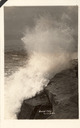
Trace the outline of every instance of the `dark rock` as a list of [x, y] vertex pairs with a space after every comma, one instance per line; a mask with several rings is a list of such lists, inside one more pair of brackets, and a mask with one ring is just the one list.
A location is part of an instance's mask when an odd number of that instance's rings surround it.
[[[21, 107], [21, 109], [17, 116], [18, 119], [45, 119], [49, 117], [52, 113], [53, 111], [53, 107], [52, 100], [54, 100], [54, 95], [47, 92], [47, 90], [43, 90], [40, 94], [38, 94], [34, 97], [23, 101], [23, 103]], [[50, 98], [52, 99], [49, 99]]]
[[76, 70], [78, 73], [78, 68], [74, 68], [77, 67], [77, 60], [73, 61], [72, 62], [72, 66], [70, 68], [63, 71], [55, 75], [55, 77], [51, 79], [47, 87], [39, 94], [38, 94], [34, 97], [30, 99], [25, 100], [22, 105], [21, 110], [18, 114], [18, 119], [78, 119], [79, 117], [78, 99], [78, 78], [76, 74]]

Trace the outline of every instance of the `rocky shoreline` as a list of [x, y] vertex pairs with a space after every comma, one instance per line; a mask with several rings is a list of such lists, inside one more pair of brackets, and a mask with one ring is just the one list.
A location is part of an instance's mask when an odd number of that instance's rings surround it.
[[78, 61], [77, 59], [72, 61], [71, 60], [71, 64], [70, 68], [67, 69], [55, 75], [55, 77], [51, 79], [47, 87], [39, 94], [38, 94], [34, 97], [30, 99], [24, 100], [22, 105], [21, 108], [20, 112], [17, 114], [17, 118], [20, 119], [77, 119], [79, 118], [78, 97]]

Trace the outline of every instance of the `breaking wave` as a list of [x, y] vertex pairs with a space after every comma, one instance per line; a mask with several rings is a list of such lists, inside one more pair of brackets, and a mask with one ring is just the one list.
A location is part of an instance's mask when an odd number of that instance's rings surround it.
[[73, 58], [74, 52], [74, 47], [73, 30], [67, 24], [53, 20], [52, 17], [47, 15], [48, 16], [41, 16], [37, 19], [35, 19], [35, 25], [32, 29], [27, 27], [26, 26], [26, 30], [24, 33], [24, 37], [20, 40], [22, 40], [25, 46], [25, 48], [29, 55], [28, 64], [26, 61], [26, 64], [25, 68], [21, 68], [12, 75], [6, 78], [5, 79], [5, 119], [15, 119], [17, 118], [17, 114], [20, 110], [21, 105], [24, 99], [26, 99], [30, 98], [34, 96], [42, 90], [48, 83], [51, 77], [52, 77], [57, 73], [64, 69], [68, 68], [69, 64], [69, 61]]

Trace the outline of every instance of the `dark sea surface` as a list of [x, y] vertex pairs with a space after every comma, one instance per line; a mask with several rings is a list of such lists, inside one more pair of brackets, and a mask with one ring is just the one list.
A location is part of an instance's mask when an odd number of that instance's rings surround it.
[[11, 49], [10, 51], [10, 48], [8, 52], [8, 50], [6, 50], [4, 58], [5, 58], [5, 76], [10, 76], [11, 75], [21, 67], [24, 67], [27, 59], [27, 53], [23, 50], [15, 51]]

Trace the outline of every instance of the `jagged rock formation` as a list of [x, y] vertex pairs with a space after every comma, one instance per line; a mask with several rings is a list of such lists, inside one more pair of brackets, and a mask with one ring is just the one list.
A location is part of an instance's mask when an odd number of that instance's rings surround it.
[[78, 62], [79, 61], [75, 60], [71, 62], [71, 66], [70, 68], [63, 71], [55, 75], [55, 77], [51, 79], [47, 87], [41, 93], [30, 99], [23, 101], [22, 108], [21, 106], [21, 111], [17, 114], [18, 119], [77, 119], [79, 115], [77, 114], [79, 113], [78, 106]]

